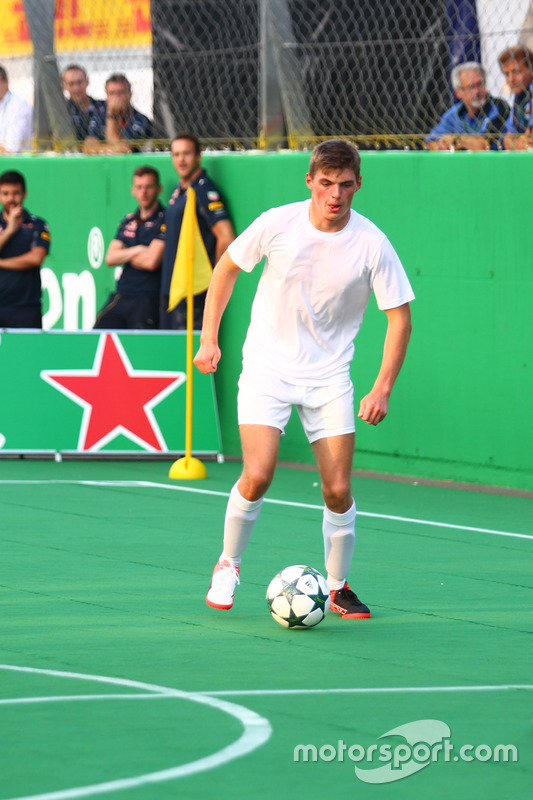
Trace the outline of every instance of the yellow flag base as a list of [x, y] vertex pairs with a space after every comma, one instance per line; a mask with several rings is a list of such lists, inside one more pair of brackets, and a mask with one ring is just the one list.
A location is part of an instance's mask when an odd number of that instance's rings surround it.
[[179, 480], [186, 479], [203, 479], [207, 477], [207, 472], [204, 464], [199, 460], [193, 457], [188, 457], [186, 456], [174, 462], [171, 467], [169, 473], [169, 478]]

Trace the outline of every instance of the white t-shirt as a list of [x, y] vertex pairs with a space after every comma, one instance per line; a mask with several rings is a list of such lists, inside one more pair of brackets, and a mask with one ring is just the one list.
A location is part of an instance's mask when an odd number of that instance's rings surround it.
[[8, 152], [17, 153], [24, 150], [30, 150], [32, 146], [33, 120], [33, 110], [30, 104], [23, 98], [8, 90], [0, 102], [0, 145], [3, 145]]
[[349, 367], [354, 351], [354, 340], [361, 326], [370, 295], [374, 291], [379, 309], [383, 310], [399, 306], [415, 298], [400, 260], [387, 238], [371, 221], [352, 210], [349, 221], [340, 232], [320, 232], [309, 221], [310, 199], [272, 209], [263, 213], [229, 245], [228, 252], [235, 264], [249, 273], [264, 256], [266, 261], [252, 307], [251, 320], [243, 350], [244, 369], [268, 369], [295, 385], [321, 386], [349, 375]]

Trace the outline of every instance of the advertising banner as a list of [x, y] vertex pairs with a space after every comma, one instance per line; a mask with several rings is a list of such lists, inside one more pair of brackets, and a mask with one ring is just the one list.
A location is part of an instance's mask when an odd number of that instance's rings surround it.
[[[0, 452], [117, 453], [180, 453], [185, 452], [186, 356], [186, 336], [180, 333], [148, 332], [90, 332], [84, 333], [3, 331], [0, 335], [0, 378], [3, 388], [0, 400]], [[195, 454], [219, 454], [221, 447], [213, 378], [194, 371], [192, 448]]]
[[[151, 46], [151, 25], [150, 0], [115, 0], [111, 3], [106, 0], [57, 0], [55, 7], [55, 51], [60, 52], [139, 47]], [[33, 50], [22, 0], [2, 0], [2, 23], [0, 27], [0, 52], [7, 56], [26, 56], [31, 54]]]

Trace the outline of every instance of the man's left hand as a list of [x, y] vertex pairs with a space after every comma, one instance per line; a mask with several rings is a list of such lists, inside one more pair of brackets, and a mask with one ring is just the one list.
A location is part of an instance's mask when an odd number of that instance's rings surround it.
[[388, 408], [388, 397], [371, 392], [361, 400], [358, 417], [369, 424], [376, 426], [384, 419], [387, 414]]

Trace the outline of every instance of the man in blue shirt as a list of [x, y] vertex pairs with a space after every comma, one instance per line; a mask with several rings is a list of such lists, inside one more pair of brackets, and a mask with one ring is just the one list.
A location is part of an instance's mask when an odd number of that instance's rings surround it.
[[513, 47], [509, 47], [500, 54], [498, 61], [507, 83], [514, 95], [512, 108], [505, 127], [504, 146], [506, 150], [527, 150], [533, 148], [533, 119], [532, 110], [533, 88], [533, 53], [525, 46], [519, 45]]
[[[114, 73], [106, 80], [106, 108], [98, 111], [93, 117], [89, 125], [89, 134], [84, 146], [84, 152], [88, 153], [103, 152], [116, 153], [137, 152], [141, 149], [150, 149], [151, 145], [149, 140], [153, 139], [153, 125], [150, 119], [133, 107], [131, 103], [131, 84], [123, 73]], [[135, 139], [139, 144], [131, 144]]]
[[[213, 267], [236, 236], [220, 190], [201, 167], [201, 150], [198, 138], [191, 133], [183, 132], [178, 134], [171, 144], [171, 155], [174, 168], [180, 180], [170, 199], [166, 213], [167, 234], [162, 269], [160, 323], [162, 329], [187, 329], [187, 299], [183, 300], [174, 309], [168, 310], [170, 287], [189, 185], [194, 189], [196, 196], [196, 211], [200, 232], [208, 255]], [[205, 292], [194, 296], [194, 328], [199, 330], [202, 326]]]
[[105, 101], [95, 99], [87, 94], [89, 82], [87, 74], [84, 68], [77, 64], [70, 64], [63, 72], [62, 76], [64, 89], [69, 95], [67, 106], [73, 125], [77, 140], [84, 141], [89, 134], [89, 128], [92, 118], [99, 112], [105, 114]]
[[116, 291], [112, 293], [98, 315], [94, 328], [99, 329], [152, 329], [158, 327], [160, 284], [160, 266], [163, 255], [165, 236], [165, 209], [158, 200], [161, 189], [159, 174], [155, 167], [141, 166], [134, 170], [131, 192], [138, 203], [138, 208], [123, 219], [106, 253], [106, 264], [111, 267], [123, 266], [123, 270], [117, 284]]
[[26, 196], [25, 180], [21, 173], [13, 170], [4, 172], [0, 177], [0, 202], [2, 209], [0, 216], [0, 327], [21, 328], [42, 328], [40, 268], [50, 248], [50, 235], [48, 225], [44, 220], [29, 213], [22, 205]]
[[486, 74], [482, 66], [476, 62], [466, 62], [456, 66], [451, 72], [451, 82], [459, 102], [443, 114], [440, 121], [432, 130], [426, 139], [427, 149], [432, 150], [476, 150], [499, 149], [501, 138], [509, 112], [509, 107], [504, 100], [489, 96], [486, 89]]

